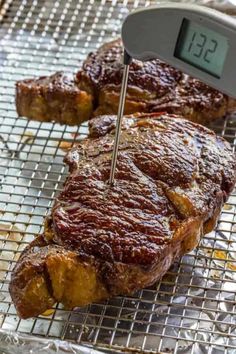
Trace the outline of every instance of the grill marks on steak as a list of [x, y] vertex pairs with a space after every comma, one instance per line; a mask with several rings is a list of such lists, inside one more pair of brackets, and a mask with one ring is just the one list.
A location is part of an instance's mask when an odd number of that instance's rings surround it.
[[[80, 124], [94, 116], [105, 114], [117, 114], [123, 69], [121, 64], [123, 52], [121, 40], [116, 40], [101, 46], [95, 53], [90, 53], [75, 77], [61, 73], [57, 73], [48, 77], [19, 81], [16, 86], [16, 105], [18, 114], [33, 119], [44, 121], [54, 120], [58, 122], [73, 125]], [[164, 112], [179, 114], [190, 120], [206, 124], [212, 120], [218, 118], [235, 109], [236, 105], [235, 101], [222, 93], [187, 75], [157, 59], [152, 61], [142, 62], [133, 59], [130, 68], [125, 108], [126, 115], [138, 112]]]
[[[153, 114], [124, 118], [121, 134], [115, 186], [111, 187], [107, 185], [110, 169], [112, 148], [114, 140], [114, 117], [97, 117], [89, 123], [92, 136], [70, 151], [65, 160], [71, 170], [63, 190], [55, 200], [50, 217], [46, 221], [44, 234], [24, 251], [13, 272], [10, 287], [11, 295], [18, 312], [24, 318], [36, 315], [50, 307], [53, 300], [61, 302], [68, 307], [80, 306], [118, 294], [131, 294], [136, 290], [152, 284], [164, 274], [176, 258], [193, 249], [197, 244], [201, 235], [212, 230], [219, 215], [222, 205], [235, 185], [236, 161], [229, 144], [208, 129], [175, 116]], [[39, 296], [35, 293], [40, 294], [40, 307], [37, 303]]]

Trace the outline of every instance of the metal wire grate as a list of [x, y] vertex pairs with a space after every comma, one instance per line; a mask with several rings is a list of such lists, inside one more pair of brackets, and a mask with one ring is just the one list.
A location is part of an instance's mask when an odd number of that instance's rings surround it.
[[[178, 263], [174, 264], [163, 280], [151, 288], [142, 290], [131, 297], [116, 297], [104, 303], [95, 304], [72, 311], [66, 311], [59, 305], [44, 315], [34, 319], [20, 320], [17, 315], [8, 292], [8, 287], [11, 271], [22, 249], [42, 230], [44, 217], [48, 213], [54, 197], [60, 191], [67, 172], [62, 160], [67, 148], [86, 135], [87, 129], [85, 125], [79, 128], [63, 126], [50, 123], [39, 123], [17, 118], [14, 106], [14, 85], [16, 80], [25, 77], [51, 73], [58, 70], [76, 71], [88, 52], [95, 49], [103, 42], [117, 36], [123, 18], [129, 9], [150, 4], [150, 1], [66, 0], [54, 1], [26, 0], [8, 0], [0, 4], [0, 182], [0, 327], [37, 335], [61, 338], [115, 351], [192, 353], [236, 353], [236, 297], [236, 192], [232, 194], [221, 215], [217, 230], [205, 236], [197, 250], [186, 256]], [[232, 116], [218, 122], [214, 129], [228, 139], [234, 148], [236, 133], [236, 119]]]

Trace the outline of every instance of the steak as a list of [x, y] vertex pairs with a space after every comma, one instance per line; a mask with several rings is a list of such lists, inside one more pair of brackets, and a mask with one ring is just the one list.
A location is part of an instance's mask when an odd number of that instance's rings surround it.
[[90, 137], [72, 149], [65, 158], [70, 171], [62, 191], [55, 200], [50, 216], [46, 217], [44, 233], [36, 238], [23, 252], [13, 271], [10, 284], [10, 293], [20, 317], [26, 318], [38, 315], [48, 309], [57, 301], [63, 303], [67, 309], [106, 299], [117, 294], [127, 295], [152, 284], [162, 277], [176, 259], [195, 248], [202, 235], [213, 230], [223, 204], [227, 199], [234, 186], [236, 177], [236, 161], [230, 146], [225, 140], [206, 128], [177, 116], [164, 114], [141, 114], [137, 116], [124, 117], [121, 131], [119, 152], [114, 186], [108, 185], [114, 136], [115, 116], [98, 117], [90, 121]]
[[19, 116], [25, 116], [30, 119], [34, 119], [40, 121], [56, 121], [62, 124], [66, 123], [70, 125], [77, 125], [90, 118], [93, 110], [93, 99], [92, 95], [80, 89], [73, 75], [66, 75], [62, 72], [58, 72], [48, 77], [41, 77], [37, 79], [27, 79], [16, 83], [16, 107]]
[[[121, 40], [115, 40], [102, 46], [94, 53], [90, 53], [75, 77], [59, 73], [46, 77], [19, 81], [16, 85], [16, 106], [18, 115], [42, 121], [56, 120], [54, 121], [71, 125], [77, 125], [93, 116], [104, 114], [117, 114], [123, 69], [122, 60], [123, 49]], [[227, 113], [235, 109], [236, 101], [216, 90], [170, 66], [158, 59], [144, 62], [133, 60], [130, 69], [125, 109], [126, 115], [138, 112], [165, 112], [179, 114], [194, 122], [206, 124], [215, 119], [222, 117]]]

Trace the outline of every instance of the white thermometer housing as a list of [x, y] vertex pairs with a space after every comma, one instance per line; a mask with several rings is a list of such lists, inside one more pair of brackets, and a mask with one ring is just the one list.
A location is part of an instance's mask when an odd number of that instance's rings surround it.
[[128, 15], [123, 24], [122, 29], [122, 39], [126, 53], [132, 58], [144, 61], [150, 60], [158, 58], [200, 80], [232, 97], [236, 97], [236, 20], [229, 16], [218, 11], [201, 6], [188, 4], [166, 3], [138, 10]]

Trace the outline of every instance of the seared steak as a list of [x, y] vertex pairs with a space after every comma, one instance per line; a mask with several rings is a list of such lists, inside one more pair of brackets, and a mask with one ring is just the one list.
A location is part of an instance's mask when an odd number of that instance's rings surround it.
[[74, 76], [72, 75], [66, 75], [62, 72], [60, 72], [48, 77], [41, 77], [37, 79], [29, 79], [17, 82], [16, 87], [16, 106], [19, 116], [25, 116], [30, 119], [34, 119], [40, 121], [56, 121], [62, 124], [66, 123], [70, 125], [77, 125], [90, 118], [93, 110], [93, 98], [89, 93], [79, 89], [78, 85]]
[[46, 220], [44, 234], [31, 243], [22, 254], [12, 274], [10, 292], [18, 313], [23, 319], [40, 314], [57, 301], [61, 302], [68, 308], [81, 306], [119, 294], [131, 294], [138, 289], [151, 285], [166, 272], [174, 260], [194, 248], [203, 234], [211, 231], [214, 227], [223, 204], [234, 187], [236, 175], [236, 161], [229, 144], [225, 140], [206, 128], [176, 116], [152, 114], [135, 117], [124, 117], [121, 135], [115, 185], [111, 188], [108, 183], [111, 161], [111, 155], [114, 138], [114, 116], [97, 117], [89, 123], [92, 136], [70, 151], [64, 161], [69, 165], [70, 171], [63, 190], [56, 199], [50, 216]]
[[[50, 77], [19, 81], [16, 87], [16, 102], [18, 115], [42, 121], [54, 120], [61, 123], [75, 125], [101, 114], [117, 114], [122, 74], [122, 55], [123, 49], [120, 39], [101, 46], [97, 52], [89, 54], [83, 65], [82, 69], [77, 73], [76, 78], [69, 79], [60, 73], [54, 75]], [[166, 64], [159, 60], [143, 62], [135, 60], [131, 63], [125, 109], [126, 114], [138, 112], [164, 112], [180, 114], [190, 120], [205, 124], [212, 120], [223, 116], [228, 112], [236, 108], [236, 101], [216, 90]]]

